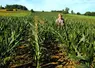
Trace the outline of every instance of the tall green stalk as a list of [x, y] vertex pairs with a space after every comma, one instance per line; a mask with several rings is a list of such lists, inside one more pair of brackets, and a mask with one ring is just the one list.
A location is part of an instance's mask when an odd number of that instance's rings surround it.
[[36, 59], [36, 68], [40, 68], [40, 61], [39, 63], [40, 55], [40, 50], [38, 42], [38, 24], [37, 17], [35, 17], [35, 34], [34, 32], [35, 36], [34, 34], [35, 38], [35, 47]]

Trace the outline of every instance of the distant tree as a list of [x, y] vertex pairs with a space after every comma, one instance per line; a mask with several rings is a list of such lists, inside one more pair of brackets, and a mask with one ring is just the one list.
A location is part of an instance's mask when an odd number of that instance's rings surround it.
[[4, 9], [4, 6], [3, 8], [1, 4], [0, 9]]
[[44, 12], [44, 10], [41, 11]]
[[95, 16], [95, 12], [87, 12], [83, 15], [91, 16]]
[[67, 14], [67, 13], [63, 8], [62, 12], [63, 14]]
[[63, 11], [61, 10], [51, 10], [51, 12], [57, 12], [61, 13]]
[[7, 11], [13, 11], [13, 9], [10, 5], [6, 5], [5, 8]]
[[1, 4], [0, 9], [2, 9], [2, 5]]
[[55, 10], [51, 10], [51, 12], [58, 12]]
[[67, 6], [64, 11], [64, 9], [61, 11], [65, 14], [68, 14], [69, 12], [69, 8]]
[[32, 14], [34, 11], [32, 8], [31, 10]]
[[81, 15], [81, 13], [79, 12], [77, 12], [77, 15]]
[[91, 16], [95, 16], [95, 12], [93, 12], [92, 11]]
[[83, 15], [88, 15], [88, 17], [91, 13], [92, 12], [87, 12]]
[[74, 14], [74, 12], [75, 11], [71, 10], [71, 14]]
[[69, 12], [69, 8], [67, 6], [65, 9], [65, 13], [68, 14]]
[[15, 4], [13, 5], [7, 5], [6, 4], [5, 9], [10, 10], [16, 9], [25, 10], [29, 10], [24, 6]]
[[64, 9], [61, 11], [64, 12]]

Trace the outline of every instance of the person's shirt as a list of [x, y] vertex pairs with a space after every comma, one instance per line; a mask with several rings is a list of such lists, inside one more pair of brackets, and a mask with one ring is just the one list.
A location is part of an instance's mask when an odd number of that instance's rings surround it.
[[61, 19], [59, 18], [57, 19], [56, 20], [56, 24], [59, 25], [63, 25], [64, 23], [64, 19], [62, 17]]

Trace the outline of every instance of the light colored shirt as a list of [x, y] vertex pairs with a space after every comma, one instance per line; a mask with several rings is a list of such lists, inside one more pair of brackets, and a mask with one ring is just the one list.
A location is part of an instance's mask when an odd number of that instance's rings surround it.
[[62, 18], [60, 19], [59, 17], [56, 21], [57, 26], [58, 25], [62, 25], [60, 26], [64, 25], [64, 19]]

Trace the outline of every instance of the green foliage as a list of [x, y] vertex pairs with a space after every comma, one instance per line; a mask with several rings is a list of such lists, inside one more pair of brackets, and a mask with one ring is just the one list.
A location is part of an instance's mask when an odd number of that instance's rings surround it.
[[[94, 23], [95, 19], [93, 17], [93, 22], [91, 23], [92, 18], [87, 17], [89, 18], [82, 16], [84, 17], [80, 16], [81, 17], [77, 16], [76, 15], [76, 19], [74, 16], [72, 16], [69, 18], [70, 15], [64, 15], [65, 23], [65, 24], [62, 29], [60, 27], [60, 29], [55, 26], [55, 21], [54, 23], [55, 18], [53, 17], [52, 19], [52, 15], [49, 16], [48, 13], [42, 13], [46, 15], [42, 15], [42, 16], [40, 14], [36, 14], [38, 17], [39, 15], [41, 19], [41, 16], [43, 19], [43, 17], [46, 18], [47, 22], [43, 25], [40, 26], [43, 26], [39, 28], [40, 33], [39, 37], [43, 40], [40, 41], [43, 42], [47, 44], [49, 44], [56, 41], [56, 39], [58, 43], [59, 41], [61, 44], [65, 44], [67, 48], [67, 51], [68, 57], [74, 59], [78, 61], [85, 66], [89, 68], [91, 64], [92, 64], [95, 59], [93, 58], [95, 57], [94, 54], [95, 48], [94, 50], [95, 45], [94, 41], [95, 37], [94, 34], [95, 36], [95, 30], [94, 26], [95, 27]], [[43, 47], [46, 49], [47, 51], [47, 47]], [[45, 16], [47, 16], [48, 14], [48, 17]], [[42, 42], [41, 44], [43, 44]], [[42, 28], [43, 27], [45, 28]]]
[[[53, 55], [52, 51], [55, 46], [59, 46], [56, 44], [61, 44], [66, 47], [68, 57], [71, 59], [75, 59], [75, 60], [80, 62], [82, 66], [79, 67], [87, 67], [89, 68], [91, 64], [95, 61], [95, 53], [94, 55], [95, 49], [95, 18], [91, 17], [87, 17], [78, 15], [74, 15], [76, 16], [65, 14], [67, 15], [62, 15], [64, 16], [65, 24], [63, 27], [57, 26], [56, 26], [55, 22], [58, 13], [52, 13], [46, 12], [42, 13], [37, 13], [35, 12], [28, 16], [24, 17], [0, 17], [0, 64], [1, 66], [6, 64], [7, 62], [11, 60], [10, 58], [16, 54], [16, 53], [15, 49], [23, 42], [28, 42], [29, 44], [29, 46], [32, 52], [31, 53], [33, 56], [33, 62], [37, 64], [36, 67], [40, 67], [40, 64], [46, 62], [44, 61], [49, 61], [49, 57], [52, 53]], [[42, 21], [44, 22], [42, 25]], [[34, 17], [37, 16], [36, 18]], [[64, 50], [64, 47], [63, 48]]]
[[69, 8], [67, 6], [63, 12], [64, 14], [68, 14], [69, 12]]
[[4, 6], [3, 8], [1, 4], [0, 9], [4, 9]]
[[75, 11], [71, 10], [71, 14], [74, 14], [74, 12]]
[[32, 8], [31, 10], [32, 14], [34, 11]]
[[81, 13], [79, 12], [77, 12], [77, 15], [81, 15]]
[[69, 14], [69, 8], [67, 6], [65, 9], [61, 10], [53, 10], [50, 12], [57, 12], [65, 14]]
[[95, 12], [87, 12], [83, 15], [91, 16], [95, 16]]
[[[0, 66], [5, 65], [5, 63], [7, 60], [6, 61], [7, 57], [10, 57], [16, 54], [15, 52], [15, 48], [20, 45], [22, 40], [24, 40], [24, 36], [26, 31], [25, 31], [27, 27], [27, 24], [25, 19], [24, 18], [20, 18], [16, 17], [15, 18], [9, 17], [0, 17], [0, 21], [1, 19], [0, 24]], [[23, 19], [22, 21], [20, 20]], [[13, 23], [14, 22], [16, 23]]]
[[15, 4], [13, 5], [6, 5], [5, 8], [6, 9], [9, 11], [11, 10], [12, 11], [14, 9], [18, 9], [25, 10], [29, 10], [24, 6]]

